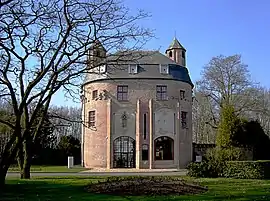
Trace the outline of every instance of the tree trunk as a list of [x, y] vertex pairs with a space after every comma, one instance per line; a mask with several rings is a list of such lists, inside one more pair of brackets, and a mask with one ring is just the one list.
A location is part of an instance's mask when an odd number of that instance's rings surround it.
[[31, 166], [29, 162], [25, 162], [22, 170], [21, 171], [21, 179], [30, 179], [30, 168]]
[[[23, 144], [20, 144], [18, 150], [17, 157], [17, 161], [20, 172], [21, 176], [23, 171], [23, 167], [24, 155], [23, 148]], [[21, 177], [22, 180], [22, 175]]]
[[12, 159], [14, 159], [16, 155], [17, 150], [17, 146], [15, 145], [14, 147], [10, 147], [7, 145], [5, 149], [3, 154], [1, 155], [0, 166], [0, 189], [4, 186], [5, 182], [5, 180], [8, 169], [10, 166]]
[[0, 189], [2, 189], [3, 188], [5, 184], [5, 180], [8, 168], [6, 166], [2, 167], [2, 163], [0, 163]]
[[31, 151], [31, 147], [32, 143], [28, 141], [29, 142], [25, 141], [23, 147], [23, 156], [22, 158], [18, 158], [18, 162], [21, 166], [20, 167], [20, 171], [21, 179], [30, 179], [30, 175], [31, 161], [32, 154]]
[[6, 145], [4, 150], [1, 156], [0, 165], [0, 188], [5, 185], [5, 180], [8, 169], [9, 168], [12, 161], [16, 156], [16, 155], [18, 148], [18, 144], [19, 143], [15, 142], [15, 134], [9, 141]]

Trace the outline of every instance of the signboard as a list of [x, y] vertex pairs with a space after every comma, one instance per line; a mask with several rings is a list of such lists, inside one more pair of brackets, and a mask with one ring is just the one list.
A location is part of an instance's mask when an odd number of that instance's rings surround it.
[[202, 160], [202, 156], [196, 156], [196, 162], [201, 162]]

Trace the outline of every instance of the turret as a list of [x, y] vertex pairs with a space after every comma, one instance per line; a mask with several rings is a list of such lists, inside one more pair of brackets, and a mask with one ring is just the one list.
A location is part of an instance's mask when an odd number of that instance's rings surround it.
[[175, 37], [170, 45], [166, 51], [166, 56], [173, 60], [178, 64], [184, 67], [186, 67], [186, 51], [185, 49], [180, 43], [177, 39], [176, 37]]
[[102, 44], [101, 45], [100, 41], [96, 40], [90, 48], [89, 51], [88, 58], [90, 66], [93, 67], [100, 66], [98, 65], [103, 64], [106, 57], [106, 50]]

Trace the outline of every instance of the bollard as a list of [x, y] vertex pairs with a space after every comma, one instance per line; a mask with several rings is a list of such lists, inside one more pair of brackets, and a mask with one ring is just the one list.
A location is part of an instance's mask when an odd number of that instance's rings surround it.
[[68, 156], [68, 166], [69, 170], [71, 168], [73, 168], [74, 164], [74, 157], [72, 156]]

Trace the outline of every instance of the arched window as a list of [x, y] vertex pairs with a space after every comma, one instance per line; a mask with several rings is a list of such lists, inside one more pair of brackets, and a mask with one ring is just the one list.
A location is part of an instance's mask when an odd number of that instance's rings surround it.
[[124, 112], [122, 116], [121, 115], [122, 126], [123, 128], [127, 127], [127, 116], [125, 112]]
[[172, 57], [172, 51], [169, 51], [169, 57]]
[[130, 137], [126, 136], [122, 136], [117, 138], [113, 141], [113, 153], [114, 157], [113, 162], [113, 167], [116, 168], [134, 168], [136, 163], [135, 164], [136, 154], [136, 144], [134, 139]]
[[173, 160], [174, 158], [174, 140], [169, 137], [163, 136], [158, 138], [154, 141], [155, 149], [155, 160]]
[[185, 58], [185, 51], [182, 51], [182, 58]]

